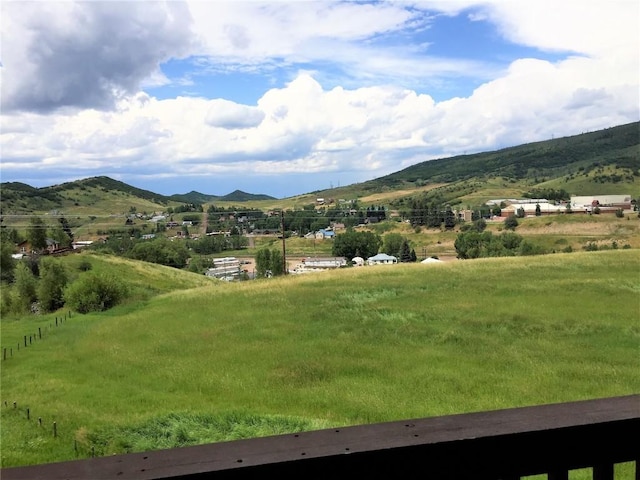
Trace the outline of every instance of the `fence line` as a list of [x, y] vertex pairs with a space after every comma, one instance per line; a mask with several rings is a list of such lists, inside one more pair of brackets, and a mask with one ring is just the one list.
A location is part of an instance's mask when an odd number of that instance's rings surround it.
[[[16, 353], [20, 350], [22, 344], [24, 349], [33, 345], [36, 340], [43, 340], [43, 334], [42, 327], [38, 326], [38, 333], [30, 333], [23, 336], [22, 342], [18, 341], [16, 347]], [[9, 347], [2, 347], [2, 361], [7, 361], [14, 356], [14, 350], [13, 345]], [[55, 327], [62, 326], [72, 316], [72, 312], [69, 311], [59, 318], [55, 315]], [[46, 328], [51, 331], [54, 327], [54, 324], [52, 321]]]

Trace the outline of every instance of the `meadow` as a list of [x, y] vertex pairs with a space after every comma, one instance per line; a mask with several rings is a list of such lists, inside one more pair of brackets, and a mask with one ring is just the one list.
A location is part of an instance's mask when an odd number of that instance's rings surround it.
[[[2, 347], [12, 347], [12, 354], [1, 362], [1, 459], [3, 467], [49, 462], [323, 428], [640, 393], [639, 360], [640, 334], [640, 250], [615, 250], [453, 262], [350, 268], [316, 274], [231, 283], [204, 280], [200, 275], [118, 258], [81, 254], [99, 269], [113, 269], [137, 293], [132, 301], [103, 313], [81, 315], [64, 311], [49, 315], [2, 319]], [[24, 337], [41, 327], [43, 338], [17, 350]], [[54, 318], [65, 316], [60, 326], [54, 327]]]

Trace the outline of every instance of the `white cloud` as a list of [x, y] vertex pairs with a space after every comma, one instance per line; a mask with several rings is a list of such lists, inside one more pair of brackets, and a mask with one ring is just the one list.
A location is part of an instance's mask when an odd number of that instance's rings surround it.
[[257, 108], [237, 104], [233, 102], [222, 99], [217, 99], [209, 102], [210, 106], [205, 118], [205, 122], [210, 126], [231, 129], [240, 129], [256, 127], [261, 123], [264, 118], [265, 114]]
[[[110, 3], [3, 2], [2, 44], [2, 115], [1, 120], [2, 172], [14, 178], [39, 172], [70, 177], [131, 173], [153, 176], [253, 175], [316, 174], [347, 171], [354, 182], [390, 173], [417, 162], [450, 155], [477, 152], [631, 122], [639, 120], [638, 9], [636, 2], [617, 0], [606, 2], [568, 0], [548, 2], [386, 2], [381, 4], [309, 2], [193, 2], [188, 10], [175, 3], [129, 2], [126, 9], [113, 9]], [[350, 80], [335, 87], [323, 86], [328, 71], [300, 71], [287, 85], [266, 91], [255, 105], [244, 105], [221, 98], [177, 97], [160, 100], [140, 91], [142, 85], [163, 85], [167, 80], [157, 67], [163, 60], [189, 54], [207, 55], [209, 63], [245, 68], [303, 61], [336, 62]], [[449, 15], [465, 12], [477, 20], [494, 22], [506, 38], [526, 45], [571, 54], [556, 62], [530, 58], [518, 59], [501, 71], [479, 60], [455, 60], [425, 56], [424, 45], [372, 48], [371, 38], [410, 28], [428, 28], [432, 18], [419, 16], [432, 7]], [[403, 86], [403, 78], [427, 78], [425, 82], [471, 74], [483, 82], [470, 96], [440, 101]]]
[[158, 70], [162, 61], [185, 54], [191, 42], [189, 13], [182, 3], [134, 2], [120, 3], [112, 2], [88, 1], [84, 2], [3, 2], [1, 6], [3, 18], [1, 37], [2, 45], [2, 103], [5, 110], [49, 111], [64, 107], [85, 108], [111, 108], [118, 99], [137, 92], [142, 82], [149, 79], [157, 81], [163, 77]]

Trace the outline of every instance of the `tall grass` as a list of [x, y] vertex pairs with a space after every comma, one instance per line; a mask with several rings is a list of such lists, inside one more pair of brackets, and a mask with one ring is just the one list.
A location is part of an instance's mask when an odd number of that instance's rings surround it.
[[[638, 348], [640, 344], [640, 253], [636, 249], [443, 263], [367, 267], [233, 284], [220, 283], [162, 294], [137, 306], [131, 305], [98, 314], [75, 315], [53, 334], [2, 363], [2, 466], [58, 461], [87, 455], [92, 447], [99, 454], [142, 450], [265, 434], [621, 395], [640, 392]], [[31, 319], [3, 324], [3, 335], [17, 338]], [[58, 437], [52, 438], [51, 422], [57, 421]], [[35, 418], [46, 419], [41, 427]]]

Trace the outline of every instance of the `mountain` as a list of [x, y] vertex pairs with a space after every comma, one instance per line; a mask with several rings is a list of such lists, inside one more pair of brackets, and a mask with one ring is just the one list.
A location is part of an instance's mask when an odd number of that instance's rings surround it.
[[[640, 197], [640, 121], [598, 131], [517, 146], [494, 151], [426, 161], [385, 176], [365, 182], [332, 189], [313, 192], [283, 201], [282, 205], [298, 205], [299, 201], [313, 202], [315, 197], [372, 199], [368, 202], [392, 202], [427, 190], [441, 201], [456, 203], [481, 203], [491, 198], [522, 195], [527, 192], [560, 189], [574, 195], [630, 193], [634, 198]], [[38, 189], [20, 182], [0, 183], [0, 213], [17, 215], [58, 210], [67, 213], [114, 213], [163, 211], [165, 207], [188, 203], [271, 201], [276, 199], [267, 195], [256, 195], [237, 190], [225, 196], [213, 196], [193, 191], [185, 194], [166, 196], [138, 188], [104, 176], [99, 176]]]
[[195, 203], [202, 204], [217, 201], [241, 202], [265, 200], [273, 200], [276, 198], [271, 196], [262, 194], [251, 194], [238, 190], [236, 190], [229, 194], [222, 196], [209, 195], [194, 191], [192, 191], [186, 194], [178, 194], [168, 197], [172, 200], [184, 203]]
[[[406, 197], [407, 191], [434, 188], [436, 194], [447, 201], [453, 198], [468, 197], [476, 199], [499, 197], [495, 190], [501, 190], [513, 195], [520, 195], [524, 192], [535, 189], [563, 189], [574, 195], [587, 195], [596, 192], [619, 193], [629, 193], [635, 198], [640, 197], [640, 121], [597, 131], [516, 146], [493, 151], [425, 161], [388, 175], [357, 184], [314, 192], [314, 195], [335, 198], [358, 198], [374, 196], [378, 198], [391, 198], [394, 191], [402, 191]], [[448, 190], [447, 195], [442, 195], [444, 190]]]

